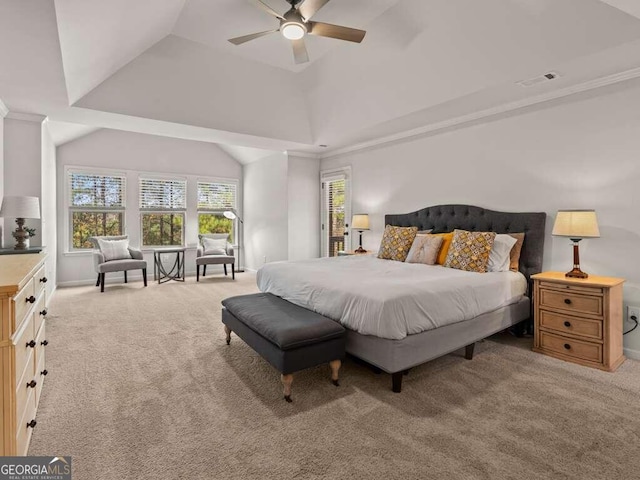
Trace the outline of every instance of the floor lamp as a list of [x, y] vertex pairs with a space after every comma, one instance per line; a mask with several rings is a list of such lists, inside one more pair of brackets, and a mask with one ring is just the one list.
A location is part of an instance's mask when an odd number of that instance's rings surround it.
[[238, 267], [237, 272], [244, 272], [244, 269], [242, 268], [241, 257], [243, 246], [242, 242], [243, 240], [243, 221], [240, 217], [233, 208], [232, 210], [228, 210], [223, 212], [224, 217], [233, 220], [237, 219], [240, 223], [239, 227], [238, 242]]

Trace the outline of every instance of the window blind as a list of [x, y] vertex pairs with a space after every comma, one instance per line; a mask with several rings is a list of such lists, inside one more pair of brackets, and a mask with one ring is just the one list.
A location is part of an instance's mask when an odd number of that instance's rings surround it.
[[141, 178], [139, 182], [140, 204], [140, 210], [147, 210], [160, 211], [167, 210], [186, 210], [186, 180], [150, 178]]
[[68, 179], [69, 205], [72, 207], [87, 209], [123, 209], [125, 205], [126, 178], [124, 176], [92, 174], [77, 172], [69, 172]]
[[203, 182], [199, 181], [197, 185], [198, 191], [198, 210], [219, 210], [236, 208], [237, 185], [233, 183], [213, 182]]

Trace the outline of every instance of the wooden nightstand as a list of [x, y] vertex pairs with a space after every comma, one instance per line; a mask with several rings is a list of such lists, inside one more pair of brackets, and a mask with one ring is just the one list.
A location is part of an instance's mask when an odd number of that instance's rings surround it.
[[623, 324], [622, 311], [623, 287], [624, 279], [608, 277], [590, 276], [586, 279], [567, 278], [563, 272], [545, 272], [532, 276], [534, 283], [534, 351], [579, 364], [612, 372], [624, 361], [622, 332]]
[[351, 250], [349, 251], [338, 251], [338, 256], [344, 256], [359, 255], [363, 255], [376, 253], [376, 252], [369, 250], [365, 252], [358, 252]]

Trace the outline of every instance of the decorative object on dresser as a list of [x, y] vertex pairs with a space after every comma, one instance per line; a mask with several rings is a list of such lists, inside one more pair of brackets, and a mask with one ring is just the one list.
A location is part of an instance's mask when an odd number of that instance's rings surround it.
[[364, 253], [368, 252], [362, 247], [362, 235], [363, 231], [370, 229], [369, 218], [368, 214], [353, 214], [351, 228], [357, 230], [359, 233], [359, 247], [354, 251], [357, 253]]
[[17, 229], [11, 233], [17, 242], [14, 248], [17, 250], [23, 250], [28, 248], [28, 239], [32, 236], [30, 230], [24, 227], [25, 219], [40, 219], [40, 207], [38, 197], [22, 196], [5, 196], [0, 209], [0, 217], [9, 218], [16, 218]]
[[573, 243], [573, 269], [566, 273], [566, 277], [575, 278], [588, 278], [588, 274], [580, 270], [579, 253], [579, 247], [578, 242], [584, 238], [595, 238], [600, 237], [596, 214], [595, 210], [559, 210], [557, 214], [552, 233], [551, 235], [569, 237]]
[[8, 255], [0, 257], [0, 358], [0, 408], [2, 431], [0, 438], [0, 455], [7, 456], [26, 455], [33, 430], [37, 426], [36, 415], [44, 379], [48, 372], [45, 365], [45, 348], [48, 344], [45, 333], [47, 309], [45, 263], [45, 254], [31, 254], [29, 255]]
[[623, 355], [623, 287], [624, 279], [608, 277], [592, 276], [587, 279], [568, 278], [562, 272], [546, 272], [531, 276], [534, 282], [534, 351], [575, 363], [612, 372], [626, 359]]
[[227, 218], [233, 220], [237, 219], [241, 223], [238, 227], [238, 236], [237, 240], [238, 252], [238, 267], [235, 271], [240, 273], [244, 272], [241, 262], [242, 246], [244, 224], [242, 219], [237, 213], [234, 209], [226, 211], [222, 214]]
[[146, 275], [147, 263], [143, 256], [142, 252], [129, 246], [127, 234], [118, 236], [97, 236], [89, 238], [95, 248], [93, 253], [94, 263], [94, 269], [98, 275], [96, 286], [101, 286], [101, 292], [104, 292], [105, 280], [106, 273], [117, 272], [124, 272], [124, 283], [128, 283], [127, 275], [127, 271], [142, 269], [144, 286], [147, 287], [147, 277]]

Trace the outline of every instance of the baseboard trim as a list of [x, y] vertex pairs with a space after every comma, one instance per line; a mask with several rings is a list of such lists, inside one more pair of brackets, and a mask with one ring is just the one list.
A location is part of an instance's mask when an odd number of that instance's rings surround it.
[[625, 356], [628, 358], [636, 360], [640, 360], [640, 350], [636, 350], [627, 348], [624, 348], [623, 351]]

